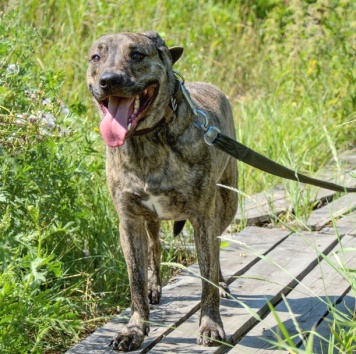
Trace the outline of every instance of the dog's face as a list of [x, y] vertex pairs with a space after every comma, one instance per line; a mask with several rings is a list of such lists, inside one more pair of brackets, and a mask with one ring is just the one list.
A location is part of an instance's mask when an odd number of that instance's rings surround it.
[[169, 50], [164, 42], [157, 33], [152, 31], [143, 33], [124, 33], [109, 35], [102, 37], [95, 42], [89, 52], [89, 67], [87, 71], [87, 84], [98, 106], [102, 119], [100, 129], [106, 144], [111, 147], [117, 147], [123, 145], [125, 141], [139, 126], [143, 129], [152, 127], [163, 117], [171, 95], [174, 89], [174, 76], [171, 65], [182, 55], [182, 48], [176, 47]]

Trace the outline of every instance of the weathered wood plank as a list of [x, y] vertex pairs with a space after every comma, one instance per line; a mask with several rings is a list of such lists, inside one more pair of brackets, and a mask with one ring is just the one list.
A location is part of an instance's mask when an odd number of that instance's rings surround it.
[[235, 279], [234, 277], [244, 273], [260, 260], [258, 256], [245, 252], [246, 248], [250, 247], [260, 254], [266, 255], [280, 244], [287, 237], [292, 233], [288, 230], [278, 229], [271, 229], [251, 226], [238, 233], [225, 233], [222, 237], [223, 240], [229, 242], [229, 246], [222, 249], [220, 253], [220, 261], [223, 275], [227, 283], [229, 283]]
[[351, 150], [347, 151], [346, 151], [340, 154], [339, 157], [339, 161], [341, 165], [345, 164], [354, 167], [356, 166], [356, 149]]
[[[333, 172], [327, 171], [329, 172], [320, 174], [317, 178], [323, 179], [327, 181], [331, 181], [337, 184], [342, 185], [346, 187], [356, 187], [356, 181], [351, 175], [352, 169], [353, 171], [354, 165], [353, 168], [348, 171], [344, 170]], [[311, 199], [310, 203], [316, 204], [321, 201], [330, 201], [334, 198], [337, 193], [333, 191], [321, 188], [313, 187], [311, 189], [311, 196], [314, 191], [316, 193], [315, 197]], [[333, 178], [329, 176], [334, 175]]]
[[[247, 225], [255, 225], [267, 222], [271, 220], [271, 218], [276, 217], [282, 213], [287, 211], [291, 206], [291, 201], [283, 185], [279, 185], [279, 186], [244, 199], [235, 217], [237, 224], [245, 221]], [[356, 186], [356, 180], [351, 176], [351, 172], [354, 168], [355, 165], [344, 164], [342, 170], [339, 169], [334, 166], [327, 166], [320, 170], [316, 178], [334, 182], [341, 185], [352, 187]], [[334, 198], [337, 193], [329, 190], [312, 186], [303, 186], [301, 190], [308, 189], [308, 194], [310, 199], [309, 203], [315, 205], [321, 202], [330, 201]], [[349, 161], [345, 156], [345, 161]], [[353, 155], [351, 155], [351, 161]]]
[[356, 197], [354, 193], [349, 193], [319, 209], [314, 210], [311, 214], [307, 222], [307, 226], [314, 230], [319, 230], [329, 223], [332, 219], [348, 213], [356, 208]]
[[342, 236], [345, 235], [349, 235], [356, 236], [356, 212], [353, 212], [345, 216], [340, 219], [336, 220], [335, 225], [329, 226], [324, 227], [320, 232], [323, 233], [332, 233], [337, 231], [338, 235]]
[[[328, 350], [329, 339], [331, 334], [329, 324], [332, 324], [333, 319], [330, 313], [321, 323], [316, 329], [316, 333], [326, 340], [322, 339], [315, 334], [313, 349], [315, 354], [322, 353], [330, 353]], [[354, 313], [356, 309], [356, 304], [354, 295], [352, 289], [341, 301], [336, 307], [337, 311], [346, 315], [347, 319], [348, 318], [352, 317], [351, 313]], [[337, 354], [341, 352], [339, 349], [336, 340], [333, 353]], [[303, 344], [300, 349], [306, 349]]]
[[[199, 268], [197, 264], [188, 267], [189, 271], [181, 272], [180, 276], [173, 278], [169, 284], [163, 288], [163, 296], [160, 304], [156, 306], [152, 306], [150, 315], [151, 329], [142, 346], [138, 352], [144, 353], [165, 335], [172, 331], [172, 327], [178, 326], [190, 316], [196, 312], [200, 308], [201, 281], [198, 276], [199, 272]], [[221, 250], [221, 263], [224, 275], [227, 281], [231, 280], [233, 276], [244, 273], [261, 259], [257, 256], [246, 253], [244, 244], [249, 245], [257, 250], [260, 254], [266, 254], [272, 250], [285, 238], [291, 233], [287, 230], [259, 228], [257, 227], [248, 227], [238, 234], [225, 235], [231, 245]], [[107, 346], [116, 332], [120, 331], [128, 321], [131, 310], [127, 309], [118, 316], [88, 337], [66, 353], [71, 354], [80, 354], [88, 353], [88, 347], [91, 354], [99, 354], [106, 353]]]
[[[323, 317], [328, 310], [328, 304], [333, 304], [339, 301], [348, 292], [350, 285], [339, 272], [323, 259], [318, 266], [311, 271], [295, 289], [289, 293], [286, 299], [288, 304], [284, 301], [278, 304], [275, 309], [277, 315], [286, 328], [290, 336], [294, 336], [293, 341], [297, 347], [301, 345], [301, 340], [295, 327], [292, 316], [288, 310], [288, 306], [290, 307], [294, 318], [298, 323], [301, 330], [311, 330]], [[278, 325], [274, 315], [271, 313], [250, 331], [247, 334], [229, 353], [233, 354], [242, 353], [276, 353], [278, 352], [267, 340], [278, 342], [278, 340], [275, 334], [279, 332]], [[343, 264], [351, 268], [356, 267], [356, 252], [347, 252], [343, 255], [340, 254], [341, 247], [338, 244], [334, 249], [343, 260]], [[341, 241], [342, 247], [356, 247], [356, 238], [352, 236], [346, 236]], [[337, 264], [336, 259], [331, 255], [329, 255], [331, 261]]]
[[[268, 254], [268, 260], [263, 259], [255, 265], [242, 276], [237, 278], [230, 286], [230, 290], [235, 299], [221, 299], [221, 314], [227, 336], [228, 342], [233, 343], [244, 333], [257, 321], [250, 312], [252, 310], [261, 316], [268, 311], [267, 300], [274, 303], [280, 300], [282, 293], [286, 293], [297, 284], [297, 279], [302, 279], [317, 263], [318, 255], [312, 245], [318, 248], [319, 252], [328, 253], [337, 242], [337, 237], [333, 235], [316, 236], [315, 233], [303, 233], [302, 236], [291, 235], [276, 248]], [[227, 349], [223, 347], [215, 348], [206, 348], [199, 346], [195, 343], [199, 325], [200, 310], [166, 337], [151, 350], [152, 354], [165, 352], [174, 353], [220, 353]], [[245, 251], [254, 253], [250, 248]], [[249, 311], [245, 306], [251, 309]]]
[[236, 222], [240, 223], [244, 220], [246, 220], [247, 225], [254, 225], [266, 222], [270, 220], [272, 216], [278, 216], [282, 212], [286, 210], [290, 204], [290, 201], [287, 196], [283, 185], [280, 185], [268, 191], [256, 194], [251, 197], [244, 198], [237, 212], [236, 217]]

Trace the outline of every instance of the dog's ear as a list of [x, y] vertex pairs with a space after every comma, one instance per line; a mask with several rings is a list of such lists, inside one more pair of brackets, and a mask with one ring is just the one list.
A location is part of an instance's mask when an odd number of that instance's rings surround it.
[[156, 31], [152, 31], [146, 31], [142, 33], [141, 34], [150, 39], [156, 46], [158, 48], [166, 47], [165, 41], [164, 41]]
[[142, 33], [142, 35], [143, 35], [150, 39], [155, 45], [158, 51], [162, 53], [167, 53], [168, 51], [168, 55], [172, 61], [172, 65], [180, 58], [183, 52], [183, 48], [181, 47], [173, 47], [169, 49], [168, 48], [165, 42], [156, 31], [147, 31]]
[[171, 55], [172, 60], [172, 64], [176, 63], [182, 55], [184, 50], [184, 48], [183, 47], [175, 46], [170, 48], [169, 47], [169, 51]]

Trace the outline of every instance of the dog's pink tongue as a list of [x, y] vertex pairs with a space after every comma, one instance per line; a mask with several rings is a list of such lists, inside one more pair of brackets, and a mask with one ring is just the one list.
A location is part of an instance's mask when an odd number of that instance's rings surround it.
[[123, 98], [115, 97], [111, 96], [109, 100], [108, 108], [103, 107], [103, 112], [105, 115], [101, 122], [100, 129], [102, 135], [107, 145], [111, 147], [117, 147], [123, 145], [125, 142], [125, 136], [127, 131], [128, 119], [132, 115], [133, 109], [133, 103], [135, 98]]

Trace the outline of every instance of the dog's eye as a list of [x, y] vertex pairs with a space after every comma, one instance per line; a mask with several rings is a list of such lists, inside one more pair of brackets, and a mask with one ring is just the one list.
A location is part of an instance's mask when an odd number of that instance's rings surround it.
[[130, 56], [132, 60], [137, 61], [142, 61], [145, 57], [145, 55], [139, 52], [135, 51], [133, 51]]
[[96, 63], [100, 62], [101, 58], [99, 55], [96, 54], [91, 57], [91, 62]]

